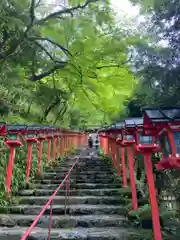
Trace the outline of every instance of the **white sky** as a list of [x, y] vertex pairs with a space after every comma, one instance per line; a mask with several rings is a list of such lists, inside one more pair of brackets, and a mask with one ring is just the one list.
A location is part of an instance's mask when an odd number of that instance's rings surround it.
[[127, 15], [127, 17], [135, 17], [139, 15], [139, 7], [136, 6], [136, 7], [132, 5], [130, 1], [128, 0], [111, 0], [111, 3], [114, 8], [118, 14], [122, 16], [123, 15]]
[[[123, 19], [130, 20], [131, 22], [130, 24], [134, 25], [132, 26], [134, 27], [142, 22], [146, 21], [145, 20], [145, 18], [141, 15], [140, 14], [140, 7], [136, 6], [133, 6], [130, 1], [131, 0], [111, 0], [111, 5], [114, 10], [115, 10], [117, 22], [121, 21]], [[51, 6], [59, 5], [59, 3], [67, 2], [69, 0], [43, 0], [47, 3], [52, 5]]]
[[[139, 15], [139, 9], [138, 7], [134, 7], [129, 0], [111, 0], [111, 4], [114, 9], [121, 15], [128, 15], [130, 17], [137, 17], [135, 16]], [[44, 0], [44, 2], [45, 2], [52, 5], [59, 5], [59, 2], [63, 2], [61, 3], [68, 1], [66, 0], [60, 0], [62, 1], [56, 0]]]

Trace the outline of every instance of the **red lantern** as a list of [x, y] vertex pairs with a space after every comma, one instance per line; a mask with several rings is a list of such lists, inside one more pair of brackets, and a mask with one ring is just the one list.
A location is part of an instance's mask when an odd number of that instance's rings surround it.
[[128, 187], [127, 182], [127, 173], [126, 169], [125, 154], [125, 145], [123, 141], [124, 124], [124, 122], [118, 122], [120, 123], [116, 123], [116, 126], [118, 130], [118, 132], [116, 140], [117, 144], [120, 146], [121, 160], [121, 164], [119, 161], [119, 168], [118, 170], [120, 176], [121, 168], [122, 168], [123, 185], [124, 188], [127, 188]]
[[132, 123], [135, 124], [132, 121], [132, 119], [126, 119], [125, 121], [124, 119], [124, 124], [125, 128], [122, 131], [122, 138], [121, 145], [123, 145], [125, 147], [131, 146], [135, 143], [134, 132], [134, 125], [132, 125]]
[[132, 196], [133, 208], [133, 210], [136, 210], [138, 207], [138, 203], [137, 198], [135, 181], [134, 170], [134, 162], [132, 148], [134, 146], [135, 142], [134, 134], [136, 126], [133, 120], [134, 119], [127, 119], [125, 120], [124, 121], [125, 127], [123, 131], [122, 132], [122, 140], [121, 144], [125, 147], [127, 148], [128, 159], [130, 174], [130, 180]]
[[53, 161], [55, 164], [57, 153], [57, 141], [59, 134], [55, 128], [53, 135]]
[[47, 153], [47, 162], [50, 162], [51, 158], [51, 148], [53, 137], [54, 139], [53, 133], [53, 129], [51, 128], [50, 127], [47, 131], [47, 133], [45, 137], [46, 138], [48, 142]]
[[38, 142], [37, 148], [38, 152], [38, 176], [42, 175], [41, 174], [42, 163], [43, 147], [43, 143], [46, 139], [46, 129], [48, 128], [40, 126], [36, 126], [36, 128], [35, 126], [36, 130]]
[[[179, 158], [177, 154], [178, 139], [175, 134], [179, 132], [178, 127], [180, 124], [180, 108], [147, 108], [143, 109], [144, 117], [144, 134], [149, 134], [158, 136], [158, 138], [163, 155], [163, 159], [156, 165], [157, 169], [161, 170], [165, 170], [170, 168], [179, 166]], [[160, 223], [159, 217], [159, 213], [156, 195], [156, 190], [154, 184], [154, 179], [153, 175], [151, 158], [150, 154], [146, 153], [145, 162], [148, 183], [150, 196], [150, 200], [152, 213], [153, 224], [155, 240], [161, 240], [162, 238]]]
[[[145, 135], [144, 131], [143, 122], [143, 118], [133, 118], [132, 121], [134, 123], [131, 123], [131, 129], [133, 129], [134, 129], [134, 133], [133, 130], [132, 130], [132, 134], [134, 135], [136, 145], [135, 143], [134, 147], [137, 154], [143, 154], [147, 152], [152, 152], [150, 153], [156, 152], [160, 150], [159, 144], [157, 142], [157, 138], [158, 137], [154, 136], [154, 132], [150, 132], [150, 130], [147, 135], [147, 131]], [[126, 126], [127, 128], [127, 125]]]
[[22, 135], [25, 135], [27, 131], [27, 127], [24, 125], [7, 125], [7, 131], [8, 135], [6, 140], [4, 141], [5, 145], [6, 145], [9, 147], [10, 151], [9, 156], [9, 160], [6, 175], [6, 192], [7, 196], [8, 196], [11, 190], [11, 183], [13, 170], [15, 157], [15, 150], [18, 146], [19, 147], [23, 146], [22, 137]]
[[24, 125], [7, 125], [7, 133], [8, 133], [7, 137], [5, 141], [6, 142], [4, 143], [10, 147], [14, 147], [14, 148], [23, 146], [22, 136], [27, 134], [27, 127]]
[[105, 133], [108, 139], [108, 152], [111, 157], [112, 157], [112, 161], [114, 168], [117, 168], [117, 160], [118, 162], [117, 155], [117, 149], [118, 151], [117, 146], [118, 146], [116, 140], [116, 138], [120, 131], [116, 125], [117, 124], [113, 124], [107, 128]]
[[159, 170], [166, 170], [172, 168], [180, 168], [180, 108], [147, 108], [143, 109], [144, 113], [145, 131], [154, 131], [158, 136], [158, 138], [160, 145], [162, 153], [162, 159], [157, 165], [156, 163], [156, 168]]
[[37, 143], [38, 141], [37, 136], [38, 138], [36, 130], [37, 129], [33, 126], [28, 126], [27, 128], [27, 132], [25, 140], [27, 143]]
[[32, 152], [33, 144], [36, 144], [40, 142], [37, 139], [37, 134], [35, 128], [32, 126], [28, 126], [27, 130], [27, 134], [25, 140], [27, 142], [28, 146], [27, 160], [26, 171], [26, 184], [30, 183], [29, 182], [29, 179], [31, 167], [32, 156]]
[[101, 129], [97, 132], [99, 133], [100, 141], [100, 147], [104, 150], [104, 154], [107, 155], [108, 155], [108, 136], [105, 131], [105, 129]]
[[110, 131], [112, 135], [113, 133], [115, 138], [116, 136], [116, 144], [119, 148], [120, 146], [121, 158], [121, 164], [120, 161], [120, 157], [118, 160], [117, 158], [118, 164], [117, 169], [120, 176], [121, 167], [122, 165], [123, 180], [123, 184], [124, 188], [126, 188], [128, 187], [127, 182], [127, 175], [125, 159], [125, 144], [124, 146], [125, 141], [123, 141], [124, 123], [124, 122], [120, 121], [122, 122], [117, 122], [117, 123], [112, 125], [112, 126], [108, 128], [106, 134], [109, 134]]
[[7, 132], [7, 127], [6, 123], [0, 123], [0, 136], [6, 136]]

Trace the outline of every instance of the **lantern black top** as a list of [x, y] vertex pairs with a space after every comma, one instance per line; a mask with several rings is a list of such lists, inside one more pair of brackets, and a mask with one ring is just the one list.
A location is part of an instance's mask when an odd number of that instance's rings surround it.
[[124, 123], [122, 122], [118, 122], [114, 123], [108, 127], [106, 128], [106, 132], [115, 132], [120, 130], [124, 128]]
[[124, 122], [119, 122], [115, 123], [116, 130], [117, 128], [119, 130], [124, 128]]
[[108, 128], [107, 126], [107, 130], [113, 130], [118, 129], [119, 130], [123, 128], [124, 128], [124, 123], [122, 122], [118, 122], [111, 124]]
[[104, 132], [106, 132], [106, 128], [99, 128], [98, 131], [99, 133]]
[[106, 129], [111, 130], [116, 129], [116, 125], [114, 124], [112, 124]]
[[8, 132], [19, 132], [23, 131], [27, 129], [27, 126], [25, 125], [7, 125]]
[[31, 125], [33, 126], [28, 126], [27, 129], [29, 131], [39, 130], [41, 128], [39, 126]]
[[125, 126], [126, 128], [130, 128], [143, 127], [143, 118], [130, 118], [132, 119], [128, 119], [124, 120]]
[[163, 122], [167, 123], [171, 122], [180, 121], [180, 107], [165, 108], [164, 106], [164, 108], [160, 107], [162, 108], [144, 108], [143, 107], [142, 112], [144, 112], [150, 120], [151, 122], [156, 123], [163, 123]]

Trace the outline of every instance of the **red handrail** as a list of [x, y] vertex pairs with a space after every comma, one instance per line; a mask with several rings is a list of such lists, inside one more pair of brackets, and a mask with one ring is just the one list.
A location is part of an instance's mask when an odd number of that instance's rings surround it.
[[[50, 198], [48, 202], [45, 205], [39, 214], [35, 219], [31, 226], [28, 229], [21, 238], [21, 240], [26, 240], [29, 235], [30, 235], [32, 231], [35, 227], [37, 224], [39, 220], [42, 216], [49, 206], [51, 206], [50, 215], [50, 224], [51, 225], [52, 216], [52, 203], [56, 195], [60, 189], [68, 179], [69, 182], [69, 177], [76, 164], [78, 163], [79, 159], [79, 157], [77, 157], [77, 159], [75, 163], [74, 163], [65, 177], [53, 194]], [[49, 227], [52, 228], [50, 227], [52, 226]]]

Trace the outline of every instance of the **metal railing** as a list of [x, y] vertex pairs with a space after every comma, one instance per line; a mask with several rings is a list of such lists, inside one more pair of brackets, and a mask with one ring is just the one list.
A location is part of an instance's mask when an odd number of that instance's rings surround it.
[[21, 240], [25, 240], [29, 237], [33, 230], [36, 226], [38, 223], [38, 222], [48, 208], [50, 207], [49, 223], [48, 228], [48, 240], [50, 240], [51, 234], [52, 223], [53, 207], [53, 201], [59, 190], [65, 185], [65, 213], [66, 215], [67, 208], [67, 204], [69, 204], [70, 192], [70, 176], [73, 170], [77, 164], [80, 158], [80, 156], [76, 158], [76, 161], [72, 166], [69, 171], [66, 175], [64, 179], [60, 184], [53, 194], [52, 195], [48, 201], [43, 207], [39, 214], [35, 219], [32, 224], [27, 230], [21, 238]]

